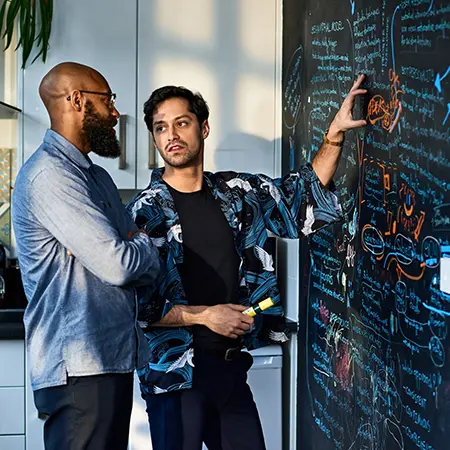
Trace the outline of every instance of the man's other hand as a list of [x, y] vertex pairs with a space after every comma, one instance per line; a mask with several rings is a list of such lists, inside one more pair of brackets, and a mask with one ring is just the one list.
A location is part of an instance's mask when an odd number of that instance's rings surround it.
[[211, 330], [218, 334], [235, 339], [249, 330], [255, 319], [241, 313], [248, 308], [246, 307], [234, 304], [224, 304], [208, 307], [203, 313], [203, 317], [202, 324], [206, 326]]

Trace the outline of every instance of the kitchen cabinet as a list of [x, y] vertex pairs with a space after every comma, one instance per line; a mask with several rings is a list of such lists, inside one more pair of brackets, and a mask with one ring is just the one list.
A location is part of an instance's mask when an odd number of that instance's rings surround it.
[[23, 435], [25, 432], [24, 417], [24, 386], [20, 387], [0, 387], [0, 435]]
[[[0, 388], [11, 387], [24, 387], [24, 363], [25, 359], [24, 350], [24, 341], [20, 340], [0, 340], [0, 359], [1, 363], [0, 368]], [[2, 404], [0, 403], [0, 409]]]
[[26, 450], [44, 450], [44, 442], [43, 438], [44, 420], [38, 416], [38, 412], [34, 404], [34, 398], [31, 383], [28, 364], [26, 363], [25, 375], [26, 379], [25, 396], [25, 406], [26, 428]]
[[0, 436], [0, 450], [25, 450], [25, 437], [23, 436]]
[[[281, 0], [201, 1], [181, 2], [177, 0], [140, 1], [138, 23], [138, 77], [137, 104], [139, 112], [137, 126], [137, 188], [142, 189], [148, 185], [152, 156], [151, 138], [144, 122], [141, 118], [144, 103], [154, 89], [164, 85], [181, 85], [202, 94], [210, 107], [211, 134], [206, 141], [205, 156], [205, 168], [210, 171], [227, 170], [258, 172], [274, 175], [274, 165], [278, 134], [276, 130], [276, 104], [278, 92], [277, 74], [278, 60], [277, 33], [281, 31], [278, 22], [281, 15]], [[157, 157], [157, 165], [163, 165], [163, 161]]]
[[[18, 76], [19, 71], [18, 68], [17, 54], [14, 50], [17, 44], [17, 36], [15, 32], [10, 46], [6, 51], [2, 50], [5, 46], [5, 40], [0, 39], [1, 50], [0, 51], [0, 102], [16, 107], [18, 104], [17, 100]], [[4, 0], [0, 0], [0, 6], [2, 4]]]
[[105, 75], [117, 97], [117, 108], [126, 117], [119, 129], [126, 144], [126, 166], [120, 170], [118, 160], [92, 158], [108, 170], [120, 189], [141, 189], [147, 186], [151, 168], [162, 165], [143, 120], [143, 105], [153, 90], [163, 85], [171, 84], [182, 85], [202, 93], [210, 107], [211, 134], [207, 140], [205, 156], [207, 170], [229, 170], [259, 172], [273, 175], [279, 158], [280, 136], [278, 121], [280, 89], [280, 51], [281, 29], [279, 25], [281, 14], [281, 0], [233, 0], [227, 1], [133, 0], [126, 2], [118, 0], [77, 1], [59, 0], [55, 5], [51, 42], [46, 64], [37, 61], [26, 69], [24, 75], [24, 159], [28, 158], [39, 146], [49, 122], [45, 109], [38, 95], [39, 82], [51, 67], [62, 61], [75, 61], [93, 66]]
[[0, 368], [0, 449], [10, 450], [23, 448], [25, 429], [24, 411], [25, 407], [24, 390], [24, 363], [25, 359], [24, 352], [24, 344], [23, 340], [0, 340], [0, 359], [1, 363]]

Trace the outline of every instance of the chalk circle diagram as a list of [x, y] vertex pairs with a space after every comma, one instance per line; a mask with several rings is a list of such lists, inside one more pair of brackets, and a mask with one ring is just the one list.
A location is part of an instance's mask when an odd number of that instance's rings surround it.
[[431, 359], [434, 365], [439, 368], [444, 366], [445, 360], [445, 352], [444, 347], [440, 339], [435, 336], [434, 336], [430, 339], [429, 346], [429, 350]]
[[431, 236], [424, 237], [422, 244], [422, 253], [423, 259], [425, 263], [427, 268], [435, 268], [439, 265], [440, 261], [441, 254], [440, 247], [440, 242], [435, 238]]
[[294, 129], [298, 122], [300, 117], [303, 102], [302, 99], [302, 82], [301, 75], [303, 63], [303, 47], [299, 46], [294, 52], [289, 62], [285, 75], [286, 84], [283, 93], [284, 104], [283, 109], [283, 122], [288, 129]]
[[447, 323], [444, 315], [440, 313], [435, 311], [431, 311], [428, 322], [432, 333], [436, 337], [442, 340], [446, 339], [448, 331]]
[[379, 230], [370, 224], [366, 224], [363, 228], [361, 233], [362, 241], [362, 245], [364, 250], [376, 256], [380, 256], [384, 255], [385, 245], [383, 237]]

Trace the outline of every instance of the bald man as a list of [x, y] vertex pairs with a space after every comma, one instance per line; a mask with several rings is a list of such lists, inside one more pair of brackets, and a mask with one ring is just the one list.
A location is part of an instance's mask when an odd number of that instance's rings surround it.
[[143, 367], [148, 360], [147, 345], [136, 320], [136, 288], [150, 289], [159, 271], [157, 251], [145, 233], [139, 232], [122, 205], [116, 186], [106, 171], [93, 163], [88, 156], [90, 152], [113, 159], [121, 154], [114, 129], [120, 114], [114, 104], [115, 96], [104, 77], [92, 68], [74, 63], [63, 63], [53, 68], [42, 80], [39, 92], [50, 117], [50, 126], [42, 144], [19, 171], [14, 190], [12, 212], [24, 287], [29, 302], [24, 315], [27, 351], [36, 408], [47, 417], [44, 428], [45, 449], [50, 450], [126, 450], [131, 412], [134, 368]]

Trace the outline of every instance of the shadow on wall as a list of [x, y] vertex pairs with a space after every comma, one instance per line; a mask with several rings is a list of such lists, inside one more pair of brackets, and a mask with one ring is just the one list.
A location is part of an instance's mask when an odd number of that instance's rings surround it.
[[238, 132], [236, 133], [230, 133], [217, 147], [215, 154], [214, 165], [218, 171], [229, 170], [238, 172], [261, 173], [273, 177], [277, 174], [277, 167], [281, 165], [281, 139], [273, 140], [269, 140], [259, 136]]

